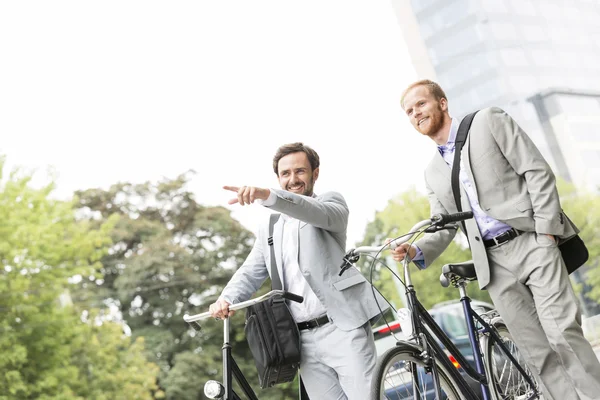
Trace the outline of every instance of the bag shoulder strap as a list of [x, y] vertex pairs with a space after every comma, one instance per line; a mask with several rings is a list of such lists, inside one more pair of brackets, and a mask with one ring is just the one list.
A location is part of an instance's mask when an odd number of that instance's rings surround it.
[[[463, 212], [460, 196], [459, 176], [461, 152], [464, 145], [474, 118], [478, 111], [476, 111], [464, 117], [460, 123], [455, 141], [455, 150], [451, 176], [451, 184], [456, 206], [459, 212]], [[466, 226], [464, 222], [461, 222], [463, 230], [466, 235]]]
[[282, 282], [279, 276], [275, 258], [275, 255], [273, 243], [273, 236], [274, 226], [280, 217], [280, 213], [273, 213], [270, 215], [269, 226], [269, 231], [268, 244], [270, 248], [270, 258], [271, 262], [270, 269], [271, 274], [272, 290], [282, 290]]
[[455, 141], [455, 149], [454, 158], [451, 175], [451, 179], [452, 189], [456, 205], [459, 212], [462, 212], [462, 207], [460, 197], [459, 176], [461, 152], [466, 139], [474, 117], [478, 111], [476, 111], [464, 117], [460, 124]]

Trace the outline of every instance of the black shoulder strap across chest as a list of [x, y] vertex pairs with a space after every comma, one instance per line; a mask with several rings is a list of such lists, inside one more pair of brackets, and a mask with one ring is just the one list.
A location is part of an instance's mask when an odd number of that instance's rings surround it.
[[280, 213], [273, 213], [270, 215], [269, 226], [269, 232], [268, 243], [270, 250], [270, 266], [272, 289], [275, 290], [280, 290], [283, 288], [281, 280], [279, 276], [275, 258], [275, 255], [273, 241], [273, 236], [274, 226], [280, 217]]
[[[462, 210], [459, 181], [460, 164], [461, 152], [467, 138], [473, 120], [478, 111], [476, 111], [464, 117], [460, 123], [455, 141], [455, 150], [451, 176], [451, 184], [456, 206], [458, 211], [462, 213]], [[466, 228], [463, 220], [462, 224], [463, 230], [466, 235]]]

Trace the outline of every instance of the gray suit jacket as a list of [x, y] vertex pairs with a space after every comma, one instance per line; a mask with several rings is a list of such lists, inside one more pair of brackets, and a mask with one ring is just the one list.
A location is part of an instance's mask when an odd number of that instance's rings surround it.
[[[499, 108], [487, 108], [478, 112], [474, 119], [466, 142], [461, 153], [461, 164], [475, 188], [481, 208], [489, 216], [519, 230], [553, 235], [560, 239], [566, 239], [580, 232], [562, 211], [557, 191], [553, 172], [533, 142], [509, 115]], [[435, 156], [426, 168], [425, 179], [432, 213], [455, 213], [457, 209], [451, 187], [451, 170], [437, 150]], [[466, 221], [466, 228], [480, 287], [484, 288], [489, 282], [489, 266], [486, 253], [479, 230], [474, 219]], [[423, 251], [426, 266], [430, 265], [445, 249], [453, 239], [455, 232], [442, 231], [424, 237], [415, 243]], [[463, 210], [471, 210], [467, 196], [461, 184], [461, 203]]]
[[[379, 316], [380, 312], [370, 285], [357, 268], [351, 268], [339, 277], [340, 265], [345, 254], [346, 234], [349, 211], [344, 198], [337, 192], [328, 192], [315, 198], [295, 194], [281, 190], [274, 190], [277, 197], [276, 203], [269, 208], [297, 219], [301, 221], [298, 233], [298, 262], [304, 276], [310, 286], [326, 309], [330, 319], [338, 328], [347, 331], [360, 327], [370, 320]], [[231, 304], [247, 300], [258, 290], [269, 275], [270, 251], [267, 241], [268, 237], [268, 218], [260, 227], [256, 241], [252, 250], [243, 265], [239, 268], [223, 291], [222, 297]], [[283, 222], [281, 217], [274, 226], [273, 239], [274, 243], [281, 243]], [[281, 246], [275, 245], [275, 256], [280, 277], [283, 276]], [[383, 299], [378, 295], [379, 303], [384, 311], [387, 307]]]

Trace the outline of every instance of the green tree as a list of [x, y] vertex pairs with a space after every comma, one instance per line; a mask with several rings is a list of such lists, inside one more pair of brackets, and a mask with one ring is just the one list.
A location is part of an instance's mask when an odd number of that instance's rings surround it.
[[[393, 238], [408, 232], [415, 223], [430, 217], [430, 209], [427, 197], [413, 188], [398, 195], [389, 201], [385, 209], [375, 214], [374, 220], [367, 225], [364, 239], [359, 245], [379, 245], [384, 243], [385, 238]], [[444, 288], [440, 285], [439, 280], [442, 265], [452, 262], [461, 262], [471, 259], [470, 251], [460, 241], [466, 244], [466, 239], [460, 232], [443, 254], [430, 266], [424, 270], [419, 270], [411, 263], [411, 276], [419, 298], [426, 308], [430, 307], [437, 303], [448, 300], [457, 300], [459, 295], [455, 288]], [[374, 264], [373, 281], [382, 294], [398, 308], [403, 302], [396, 288], [395, 279], [391, 272], [379, 263]], [[469, 284], [468, 289], [469, 295], [473, 298], [486, 301], [490, 301], [488, 293], [480, 290], [476, 284]], [[359, 266], [366, 276], [370, 276], [370, 270], [373, 260], [364, 256]], [[386, 251], [382, 256], [382, 262], [387, 264], [389, 252]], [[399, 276], [403, 278], [401, 265], [398, 263]]]
[[[108, 190], [93, 189], [77, 192], [80, 213], [91, 223], [99, 224], [116, 215], [120, 218], [111, 234], [113, 244], [109, 253], [102, 258], [104, 280], [86, 281], [77, 295], [78, 299], [90, 304], [111, 303], [118, 306], [134, 337], [144, 337], [149, 360], [160, 366], [159, 384], [168, 400], [200, 399], [204, 382], [210, 379], [220, 379], [221, 365], [222, 324], [211, 320], [206, 321], [202, 331], [197, 333], [189, 328], [182, 318], [185, 313], [193, 314], [206, 311], [210, 303], [214, 302], [237, 267], [242, 264], [254, 241], [253, 235], [232, 218], [229, 211], [222, 207], [206, 207], [199, 204], [186, 186], [194, 173], [189, 172], [172, 179], [138, 184], [120, 183], [111, 186]], [[243, 313], [238, 313], [233, 319], [231, 336], [236, 358], [251, 383], [257, 383], [256, 371], [243, 332], [244, 321]], [[261, 391], [261, 398], [286, 399], [295, 386], [289, 385]]]
[[142, 355], [142, 342], [131, 343], [130, 338], [125, 337], [120, 326], [95, 319], [84, 321], [78, 308], [69, 304], [69, 277], [98, 275], [99, 260], [105, 252], [110, 241], [108, 235], [113, 223], [111, 219], [93, 229], [90, 224], [76, 220], [72, 203], [50, 199], [53, 183], [39, 189], [30, 187], [31, 175], [16, 169], [4, 180], [4, 158], [0, 158], [0, 210], [0, 353], [0, 400], [43, 399], [113, 399], [124, 398], [149, 399], [155, 384], [154, 367]]
[[582, 267], [580, 273], [580, 280], [577, 285], [580, 292], [594, 303], [600, 303], [600, 194], [583, 190], [563, 181], [558, 181], [558, 187], [562, 206], [565, 212], [580, 230], [580, 236], [586, 244], [589, 252], [589, 259], [585, 267]]

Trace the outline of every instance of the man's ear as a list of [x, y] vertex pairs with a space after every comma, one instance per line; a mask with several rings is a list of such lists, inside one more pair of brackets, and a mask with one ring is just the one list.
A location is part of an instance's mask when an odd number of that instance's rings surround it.
[[313, 179], [315, 182], [318, 178], [319, 174], [319, 167], [317, 167], [313, 172]]
[[441, 98], [439, 102], [440, 103], [440, 107], [442, 111], [447, 112], [448, 110], [448, 102], [446, 98]]

